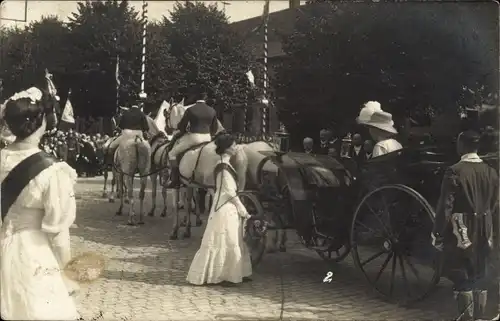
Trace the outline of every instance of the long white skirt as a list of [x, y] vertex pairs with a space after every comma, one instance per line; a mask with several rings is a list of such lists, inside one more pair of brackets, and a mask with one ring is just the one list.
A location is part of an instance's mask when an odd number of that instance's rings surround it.
[[242, 220], [238, 214], [236, 208], [233, 204], [227, 203], [220, 208], [218, 212], [211, 211], [203, 237], [200, 249], [197, 252], [191, 264], [187, 277], [187, 281], [192, 284], [199, 285], [208, 283], [214, 284], [226, 281], [234, 283], [241, 283], [244, 277], [249, 277], [252, 273], [252, 269], [250, 255], [247, 246], [243, 239], [243, 224]]
[[0, 230], [0, 305], [2, 318], [8, 320], [74, 320], [79, 318], [75, 303], [69, 294], [60, 270], [58, 262], [53, 252], [46, 234], [38, 230], [26, 230], [10, 235], [5, 235], [5, 231]]

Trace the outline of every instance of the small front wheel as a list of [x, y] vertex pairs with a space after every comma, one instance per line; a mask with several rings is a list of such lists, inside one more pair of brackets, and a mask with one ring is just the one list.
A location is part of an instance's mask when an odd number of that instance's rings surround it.
[[261, 261], [265, 252], [267, 241], [267, 222], [264, 209], [254, 192], [244, 191], [238, 194], [241, 201], [252, 218], [247, 221], [247, 225], [245, 229], [245, 238], [250, 254], [253, 267], [256, 267]]

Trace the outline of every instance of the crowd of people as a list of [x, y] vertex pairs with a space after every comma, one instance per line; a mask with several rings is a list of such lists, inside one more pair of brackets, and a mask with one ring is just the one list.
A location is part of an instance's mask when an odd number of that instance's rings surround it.
[[98, 133], [93, 135], [77, 132], [72, 129], [66, 131], [58, 130], [55, 134], [42, 137], [39, 147], [47, 153], [52, 155], [58, 159], [66, 162], [77, 171], [78, 176], [92, 177], [102, 175], [103, 166], [102, 165], [103, 160], [102, 149], [102, 145], [109, 139], [109, 135], [102, 135]]

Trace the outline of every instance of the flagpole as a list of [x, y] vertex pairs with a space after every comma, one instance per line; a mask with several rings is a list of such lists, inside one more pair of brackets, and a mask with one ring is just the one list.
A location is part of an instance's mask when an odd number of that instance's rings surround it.
[[269, 13], [270, 7], [269, 0], [266, 0], [264, 12], [265, 15], [264, 20], [263, 32], [264, 36], [263, 51], [263, 70], [264, 68], [263, 77], [263, 93], [264, 103], [262, 108], [262, 112], [261, 121], [262, 121], [261, 126], [262, 135], [265, 136], [267, 133], [268, 120], [269, 112], [268, 88], [268, 79], [269, 81], [268, 74], [268, 29]]
[[143, 0], [142, 11], [142, 46], [141, 69], [141, 80], [139, 97], [141, 100], [145, 100], [147, 98], [147, 94], [145, 92], [145, 70], [146, 64], [145, 66], [146, 58], [146, 38], [148, 18], [148, 12], [147, 10], [148, 4], [146, 0]]
[[120, 89], [119, 70], [119, 54], [117, 54], [116, 59], [115, 82], [116, 80], [116, 98], [115, 96], [116, 102], [116, 112], [118, 115], [119, 111], [119, 107]]

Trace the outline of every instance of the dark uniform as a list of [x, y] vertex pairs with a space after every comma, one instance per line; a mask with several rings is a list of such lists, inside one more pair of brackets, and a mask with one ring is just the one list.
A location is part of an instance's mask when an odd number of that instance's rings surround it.
[[110, 155], [113, 155], [115, 150], [119, 145], [123, 138], [128, 138], [133, 137], [138, 135], [143, 137], [143, 134], [149, 130], [149, 127], [146, 116], [137, 105], [123, 112], [122, 116], [120, 118], [118, 126], [122, 131], [120, 135], [113, 140], [108, 147]]
[[75, 167], [75, 164], [77, 160], [77, 155], [81, 154], [80, 153], [80, 145], [74, 133], [70, 132], [68, 136], [67, 143], [67, 162], [73, 167]]
[[172, 168], [170, 181], [166, 188], [173, 188], [179, 186], [179, 171], [177, 161], [177, 156], [182, 152], [190, 148], [191, 147], [202, 143], [211, 141], [213, 135], [215, 135], [218, 129], [218, 121], [215, 109], [207, 105], [204, 100], [198, 100], [195, 105], [187, 109], [177, 127], [178, 127], [180, 137], [179, 140], [168, 153], [170, 163]]
[[443, 250], [444, 262], [443, 271], [445, 276], [453, 282], [459, 310], [460, 320], [474, 320], [474, 318], [484, 318], [487, 296], [487, 289], [490, 284], [490, 264], [496, 264], [496, 253], [498, 249], [498, 211], [497, 207], [498, 197], [498, 175], [496, 171], [485, 163], [474, 153], [462, 155], [462, 160], [448, 169], [445, 174], [442, 184], [441, 193], [436, 212], [436, 219], [434, 229], [434, 235], [436, 239], [436, 247]]

